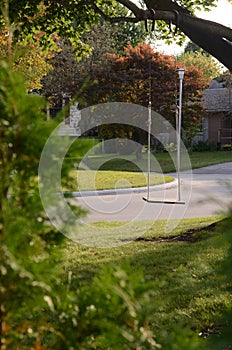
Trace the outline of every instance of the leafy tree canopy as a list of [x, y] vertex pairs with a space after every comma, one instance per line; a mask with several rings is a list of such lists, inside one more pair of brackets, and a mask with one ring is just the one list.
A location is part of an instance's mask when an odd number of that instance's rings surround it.
[[[33, 0], [34, 1], [24, 0], [20, 1], [14, 0], [4, 0], [5, 7], [2, 7], [2, 14], [1, 25], [6, 26], [5, 14], [9, 12], [9, 18], [11, 23], [17, 24], [18, 35], [33, 33], [39, 29], [43, 32], [42, 42], [49, 42], [51, 37], [55, 32], [62, 36], [69, 38], [77, 44], [80, 38], [81, 33], [89, 29], [92, 24], [96, 24], [103, 13], [107, 16], [115, 16], [123, 18], [128, 16], [132, 17], [131, 5], [137, 1], [105, 0], [89, 0], [85, 1], [81, 0], [70, 1], [66, 0], [49, 1]], [[186, 0], [181, 2], [183, 7], [187, 9], [193, 14], [199, 9], [210, 10], [211, 6], [215, 6], [216, 0], [212, 0], [192, 1]], [[168, 10], [170, 6], [167, 0], [159, 3], [160, 1], [141, 1], [140, 3], [143, 8], [159, 8]], [[130, 34], [134, 36], [138, 34], [135, 26], [133, 26], [133, 21], [126, 21], [118, 26], [119, 32], [122, 25], [128, 29], [132, 28], [136, 32]], [[159, 22], [158, 29], [162, 29], [162, 33], [161, 37], [173, 39], [169, 32], [163, 25], [164, 24]], [[158, 4], [153, 6], [153, 2]], [[172, 5], [173, 9], [176, 8]]]
[[[43, 31], [42, 43], [48, 43], [54, 31], [63, 37], [68, 37], [75, 44], [75, 48], [81, 55], [86, 49], [85, 44], [81, 41], [80, 37], [83, 32], [89, 29], [91, 25], [96, 24], [100, 17], [113, 23], [123, 22], [124, 23], [136, 23], [149, 20], [155, 20], [159, 23], [155, 27], [161, 30], [161, 36], [173, 41], [173, 37], [168, 28], [167, 22], [171, 22], [178, 28], [178, 32], [187, 36], [194, 42], [202, 48], [214, 56], [228, 68], [232, 69], [231, 55], [232, 53], [232, 31], [231, 29], [217, 23], [201, 19], [194, 16], [195, 11], [200, 9], [207, 10], [216, 5], [216, 0], [206, 0], [196, 1], [184, 0], [180, 2], [169, 0], [144, 0], [139, 3], [131, 0], [75, 0], [71, 1], [67, 0], [46, 1], [36, 0], [31, 1], [27, 0], [18, 1], [16, 0], [9, 0], [9, 16], [10, 22], [21, 26], [17, 28], [19, 35], [32, 33], [38, 30]], [[1, 25], [7, 27], [7, 24], [3, 15], [0, 21]], [[124, 12], [121, 14], [118, 7], [120, 4]]]
[[231, 88], [232, 84], [232, 74], [231, 72], [227, 70], [228, 71], [226, 71], [219, 75], [216, 79], [217, 80], [222, 83], [223, 83], [223, 86]]
[[83, 56], [80, 60], [77, 60], [73, 47], [68, 40], [62, 39], [58, 41], [59, 50], [55, 53], [53, 58], [51, 61], [53, 69], [42, 80], [42, 94], [50, 99], [53, 105], [59, 100], [63, 94], [70, 96], [70, 97], [76, 94], [76, 85], [77, 81], [80, 81], [80, 77], [94, 70], [96, 66], [104, 60], [104, 56], [109, 53], [115, 53], [125, 55], [125, 48], [129, 43], [134, 47], [140, 42], [145, 42], [147, 35], [141, 22], [135, 25], [128, 23], [123, 24], [125, 25], [113, 24], [104, 21], [99, 24], [92, 26], [88, 32], [86, 32], [82, 35], [82, 39], [91, 49], [88, 55]]
[[23, 73], [27, 90], [28, 91], [38, 90], [42, 87], [41, 82], [41, 78], [48, 73], [48, 72], [52, 67], [50, 61], [54, 54], [51, 51], [45, 52], [41, 50], [39, 43], [39, 38], [35, 36], [33, 41], [27, 43], [23, 41], [17, 41], [13, 47], [3, 32], [0, 36], [0, 57], [6, 60], [11, 61], [14, 71], [17, 71]]
[[205, 55], [210, 56], [209, 53], [202, 49], [196, 44], [191, 41], [189, 41], [186, 45], [184, 51], [186, 53], [193, 52], [195, 53], [200, 51]]
[[208, 55], [205, 55], [201, 50], [194, 52], [190, 52], [192, 51], [182, 53], [181, 55], [177, 57], [177, 61], [181, 61], [182, 62], [188, 67], [196, 67], [203, 72], [204, 77], [209, 81], [216, 77], [220, 74], [221, 70], [221, 68], [218, 63], [214, 60], [212, 56]]

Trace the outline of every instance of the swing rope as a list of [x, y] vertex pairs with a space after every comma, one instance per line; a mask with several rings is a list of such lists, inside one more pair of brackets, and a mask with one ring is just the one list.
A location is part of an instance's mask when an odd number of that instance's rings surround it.
[[[181, 84], [181, 90], [179, 94], [179, 102], [177, 105], [177, 93], [176, 96], [176, 108], [175, 112], [176, 116], [176, 120], [177, 142], [178, 147], [177, 154], [177, 164], [178, 170], [177, 168], [178, 179], [177, 200], [171, 200], [167, 201], [152, 199], [150, 197], [150, 186], [151, 164], [151, 137], [152, 115], [152, 53], [149, 60], [149, 70], [148, 105], [148, 122], [147, 120], [148, 128], [148, 138], [147, 143], [148, 141], [147, 152], [147, 197], [143, 197], [144, 200], [151, 203], [161, 203], [174, 204], [178, 203], [181, 204], [185, 204], [185, 202], [181, 201], [180, 182], [180, 143], [181, 121], [181, 115], [182, 93], [182, 81]], [[152, 32], [155, 30], [153, 24], [150, 31], [146, 30], [149, 32], [149, 43], [151, 47]], [[176, 57], [175, 59], [175, 66], [176, 64]]]
[[[150, 55], [149, 64], [149, 78], [148, 97], [148, 135], [147, 158], [147, 198], [149, 201], [150, 193], [150, 185], [151, 165], [151, 135], [152, 117], [151, 119], [152, 111], [152, 54]], [[152, 31], [154, 31], [154, 27], [153, 26], [149, 32], [149, 45], [151, 46], [152, 35]]]

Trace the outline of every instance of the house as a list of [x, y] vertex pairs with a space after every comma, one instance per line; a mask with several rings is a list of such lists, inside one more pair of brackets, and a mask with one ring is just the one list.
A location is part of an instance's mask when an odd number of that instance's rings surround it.
[[203, 120], [202, 131], [198, 136], [197, 139], [203, 141], [207, 141], [211, 144], [216, 145], [218, 149], [227, 144], [232, 144], [232, 86], [225, 87], [223, 83], [213, 80], [210, 84], [209, 88], [205, 90], [203, 100], [203, 105], [207, 112], [207, 117]]

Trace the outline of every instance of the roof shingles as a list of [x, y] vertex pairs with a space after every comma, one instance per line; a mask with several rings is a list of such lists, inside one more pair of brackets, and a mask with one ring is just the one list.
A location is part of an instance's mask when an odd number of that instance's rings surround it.
[[205, 109], [209, 112], [232, 112], [232, 91], [231, 87], [229, 88], [225, 87], [220, 83], [216, 83], [218, 84], [211, 83], [210, 87], [209, 88], [205, 90], [203, 100], [203, 105]]

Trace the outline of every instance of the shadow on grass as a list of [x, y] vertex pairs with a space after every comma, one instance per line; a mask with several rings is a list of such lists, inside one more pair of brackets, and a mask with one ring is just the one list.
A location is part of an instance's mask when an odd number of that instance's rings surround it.
[[[162, 286], [159, 293], [161, 293], [164, 301], [162, 313], [154, 317], [154, 327], [160, 330], [159, 334], [162, 334], [162, 330], [166, 329], [166, 333], [172, 332], [174, 324], [189, 328], [202, 339], [201, 345], [203, 349], [214, 350], [231, 349], [232, 339], [231, 331], [232, 327], [232, 315], [231, 300], [232, 280], [231, 276], [232, 256], [232, 219], [228, 218], [220, 222], [198, 230], [188, 230], [183, 234], [172, 237], [164, 237], [166, 241], [161, 238], [160, 243], [162, 250], [154, 248], [154, 250], [146, 253], [146, 259], [143, 254], [138, 254], [132, 259], [134, 266], [143, 266], [146, 278], [153, 280], [162, 281]], [[162, 344], [164, 339], [160, 339]]]
[[142, 268], [145, 282], [154, 282], [154, 287], [151, 293], [151, 302], [159, 301], [157, 309], [152, 318], [152, 328], [157, 335], [157, 340], [162, 344], [164, 349], [171, 349], [166, 347], [170, 342], [170, 337], [174, 339], [173, 344], [177, 342], [177, 337], [181, 341], [181, 336], [188, 334], [188, 338], [194, 337], [197, 344], [196, 349], [205, 349], [209, 350], [229, 349], [232, 339], [229, 331], [232, 327], [231, 294], [231, 274], [232, 218], [213, 223], [200, 229], [189, 228], [175, 235], [166, 237], [162, 234], [162, 230], [157, 233], [154, 227], [154, 238], [150, 232], [147, 238], [141, 238], [134, 242], [116, 248], [106, 249], [96, 249], [70, 244], [69, 253], [72, 262], [73, 282], [73, 290], [81, 286], [79, 285], [91, 284], [92, 279], [102, 266], [114, 264], [120, 266], [129, 259], [132, 273]]

